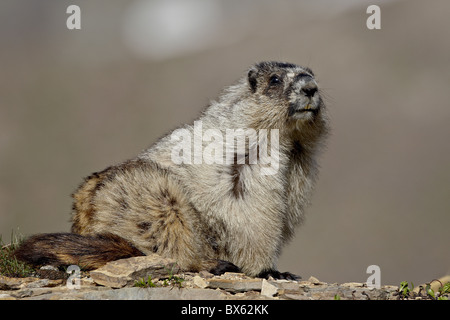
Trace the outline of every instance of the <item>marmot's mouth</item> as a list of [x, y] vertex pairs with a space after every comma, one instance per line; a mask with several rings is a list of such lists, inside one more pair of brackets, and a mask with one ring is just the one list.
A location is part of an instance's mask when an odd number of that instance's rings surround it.
[[313, 107], [309, 106], [311, 107], [307, 107], [297, 110], [297, 112], [317, 112], [319, 108], [320, 107]]
[[309, 105], [305, 106], [305, 107], [301, 109], [295, 110], [295, 113], [306, 113], [310, 112], [314, 114], [317, 114], [319, 110], [319, 107], [313, 107], [310, 105]]
[[320, 108], [320, 104], [316, 106], [310, 103], [309, 103], [304, 106], [299, 108], [298, 105], [290, 105], [289, 110], [289, 116], [291, 116], [295, 114], [307, 113], [310, 112], [314, 114], [314, 115], [318, 113]]
[[305, 107], [299, 110], [296, 110], [296, 112], [314, 112], [316, 111], [316, 107], [315, 109], [311, 104], [307, 104]]

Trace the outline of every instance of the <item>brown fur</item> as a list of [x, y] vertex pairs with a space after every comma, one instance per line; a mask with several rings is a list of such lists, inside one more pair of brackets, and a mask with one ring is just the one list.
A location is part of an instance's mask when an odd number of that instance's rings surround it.
[[92, 269], [100, 267], [109, 261], [143, 255], [143, 253], [138, 250], [127, 241], [122, 238], [112, 234], [106, 234], [90, 236], [83, 236], [72, 233], [57, 233], [51, 234], [35, 235], [26, 240], [15, 253], [16, 257], [20, 259], [36, 265], [68, 265], [72, 264], [77, 265], [85, 269]]
[[72, 228], [72, 232], [77, 233], [81, 233], [81, 231], [89, 226], [95, 213], [95, 209], [91, 201], [96, 190], [103, 180], [110, 168], [98, 173], [94, 173], [85, 179], [83, 184], [72, 194], [74, 200], [73, 205], [73, 211], [79, 213], [72, 218], [73, 222]]
[[[197, 213], [184, 194], [179, 182], [166, 171], [155, 164], [138, 160], [130, 160], [118, 166], [111, 167], [108, 172], [103, 174], [103, 180], [97, 182], [97, 186], [88, 201], [92, 210], [88, 211], [76, 211], [73, 216], [73, 229], [82, 235], [112, 233], [122, 237], [125, 233], [128, 239], [140, 250], [146, 254], [155, 253], [168, 257], [174, 258], [179, 266], [184, 269], [199, 270], [203, 261], [210, 258], [207, 249], [209, 245], [203, 235], [198, 229], [202, 228]], [[82, 185], [80, 191], [74, 194], [74, 199], [79, 198], [79, 193], [84, 193], [86, 188]], [[84, 225], [79, 222], [89, 219], [89, 225]], [[129, 187], [128, 182], [133, 180], [133, 188]], [[201, 251], [195, 250], [201, 246], [205, 249]], [[91, 180], [87, 180], [85, 184], [89, 185]], [[85, 217], [94, 213], [91, 217]]]

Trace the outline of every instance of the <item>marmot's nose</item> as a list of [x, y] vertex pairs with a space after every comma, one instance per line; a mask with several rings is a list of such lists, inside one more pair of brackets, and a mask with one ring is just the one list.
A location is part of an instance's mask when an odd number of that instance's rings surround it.
[[312, 98], [314, 96], [318, 89], [316, 85], [312, 83], [310, 83], [305, 86], [305, 87], [302, 88], [301, 92], [306, 96], [309, 98]]

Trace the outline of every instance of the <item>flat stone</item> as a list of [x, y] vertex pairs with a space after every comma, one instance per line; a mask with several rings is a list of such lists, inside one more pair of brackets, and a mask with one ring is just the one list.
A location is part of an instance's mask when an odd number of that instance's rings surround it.
[[344, 285], [333, 284], [319, 285], [313, 285], [309, 286], [302, 284], [298, 290], [286, 290], [286, 292], [279, 293], [281, 298], [301, 300], [334, 300], [335, 296], [337, 296], [342, 300], [386, 300], [393, 291], [393, 288], [386, 288], [382, 287], [381, 289], [371, 288], [364, 287], [362, 284], [354, 283], [348, 283]]
[[91, 292], [78, 296], [78, 298], [89, 300], [103, 300], [107, 299], [118, 300], [223, 300], [227, 296], [219, 291], [208, 289], [198, 289], [194, 288], [190, 289], [182, 288], [183, 289], [175, 288], [170, 288], [123, 288], [119, 290], [109, 290], [98, 292]]
[[[36, 289], [31, 291], [28, 296], [23, 297], [23, 300], [83, 300], [84, 295], [90, 293], [103, 291], [108, 290], [112, 290], [111, 288], [103, 287], [99, 286], [97, 287], [82, 287], [79, 289], [69, 289], [66, 287], [61, 287], [44, 290], [44, 288]], [[118, 290], [117, 288], [113, 290]]]
[[17, 300], [16, 298], [8, 294], [0, 294], [0, 300]]
[[231, 280], [236, 280], [251, 279], [243, 273], [230, 272], [226, 272], [220, 276], [221, 278]]
[[353, 282], [350, 282], [346, 283], [342, 283], [341, 286], [346, 287], [365, 287], [365, 284], [361, 283]]
[[58, 271], [58, 269], [54, 266], [50, 265], [47, 265], [40, 267], [40, 270], [45, 270]]
[[262, 280], [261, 295], [269, 297], [273, 297], [278, 292], [278, 288], [277, 286], [272, 284], [268, 281], [265, 279]]
[[320, 283], [320, 279], [319, 281], [316, 277], [313, 276], [310, 276], [308, 280], [308, 282], [315, 283]]
[[282, 298], [290, 300], [313, 300], [312, 298], [306, 295], [299, 294], [293, 293], [287, 293], [282, 295]]
[[4, 276], [0, 276], [0, 290], [18, 290], [24, 288], [52, 287], [60, 285], [64, 281], [60, 280], [55, 280], [41, 279], [33, 277], [19, 278], [11, 278]]
[[275, 281], [270, 281], [268, 282], [275, 286], [279, 289], [290, 291], [298, 291], [300, 286], [299, 282], [295, 281], [283, 280], [279, 280]]
[[164, 258], [156, 254], [152, 255], [135, 257], [113, 261], [108, 263], [102, 267], [90, 272], [90, 275], [93, 281], [97, 284], [114, 288], [120, 288], [134, 285], [135, 281], [141, 280], [143, 278], [147, 279], [148, 275], [152, 277], [152, 279], [166, 277], [171, 272], [176, 262], [172, 259]]
[[202, 270], [202, 271], [199, 272], [199, 276], [205, 279], [209, 279], [213, 277], [213, 274], [212, 274], [207, 271]]
[[26, 278], [11, 278], [4, 276], [0, 276], [0, 290], [16, 290], [20, 289], [21, 285], [25, 283], [31, 282], [39, 280], [38, 278], [34, 278], [30, 277]]
[[21, 287], [22, 288], [39, 288], [46, 287], [44, 288], [54, 287], [65, 283], [66, 281], [61, 279], [59, 280], [39, 279], [36, 281], [30, 282], [22, 284]]
[[253, 291], [261, 291], [262, 285], [262, 279], [253, 279], [233, 280], [217, 278], [213, 278], [208, 281], [208, 288], [218, 289], [217, 288], [225, 290], [229, 292], [233, 292], [234, 293], [238, 292]]
[[206, 288], [208, 286], [208, 282], [204, 279], [199, 276], [194, 276], [192, 280], [194, 284], [195, 285], [200, 288]]

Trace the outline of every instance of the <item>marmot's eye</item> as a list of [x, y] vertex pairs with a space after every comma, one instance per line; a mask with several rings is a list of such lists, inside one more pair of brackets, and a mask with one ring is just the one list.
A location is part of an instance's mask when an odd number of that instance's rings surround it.
[[275, 75], [274, 75], [270, 77], [269, 82], [270, 85], [275, 85], [280, 84], [282, 80], [281, 79], [279, 76]]

